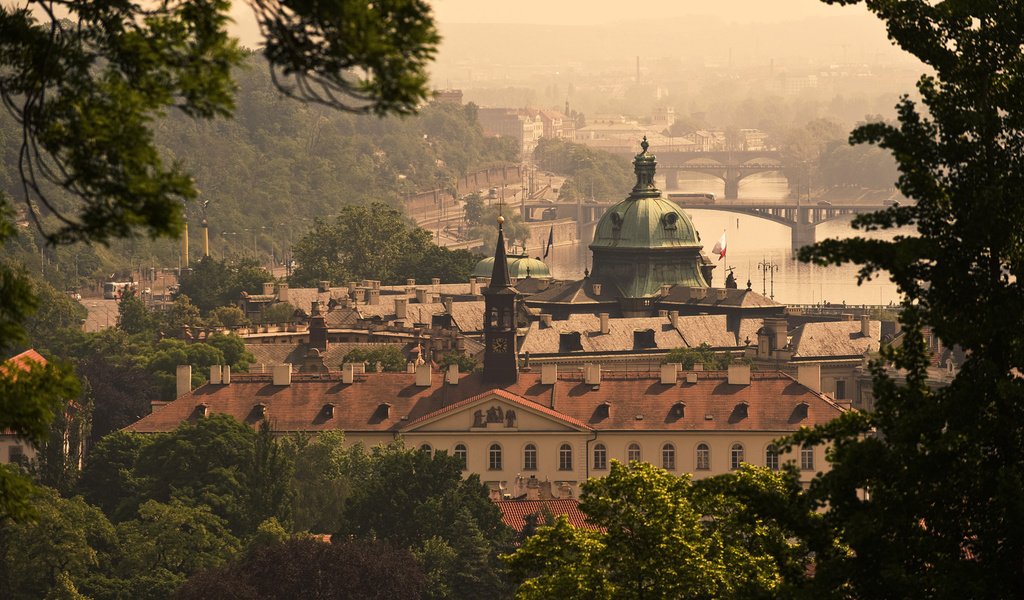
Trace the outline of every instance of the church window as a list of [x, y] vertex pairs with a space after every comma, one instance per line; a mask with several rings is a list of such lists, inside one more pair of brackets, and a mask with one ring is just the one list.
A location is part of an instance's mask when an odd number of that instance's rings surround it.
[[606, 447], [602, 444], [598, 444], [594, 446], [593, 467], [596, 470], [603, 470], [607, 469], [607, 452]]
[[570, 445], [566, 443], [561, 445], [559, 451], [559, 470], [564, 471], [571, 471], [573, 468], [572, 449]]
[[744, 461], [744, 448], [740, 443], [736, 443], [731, 446], [730, 461], [730, 468], [733, 470], [737, 470]]
[[641, 460], [641, 449], [639, 444], [635, 443], [631, 443], [628, 447], [627, 452], [627, 458], [628, 462], [639, 461]]
[[500, 445], [496, 443], [490, 445], [489, 450], [488, 470], [502, 470], [502, 449]]
[[537, 470], [537, 447], [532, 443], [526, 445], [524, 449], [523, 462], [523, 470], [533, 471]]
[[710, 447], [705, 443], [699, 443], [696, 449], [696, 470], [710, 470]]
[[462, 470], [467, 470], [467, 460], [468, 456], [467, 447], [463, 444], [459, 443], [454, 448], [454, 457], [460, 461]]
[[665, 443], [662, 448], [662, 468], [666, 470], [675, 470], [676, 466], [676, 454], [674, 445], [670, 443]]

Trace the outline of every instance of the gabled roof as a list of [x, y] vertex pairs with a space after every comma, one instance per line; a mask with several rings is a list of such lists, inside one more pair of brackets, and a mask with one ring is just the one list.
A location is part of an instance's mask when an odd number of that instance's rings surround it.
[[43, 366], [47, 364], [47, 360], [34, 349], [29, 349], [8, 359], [0, 366], [5, 372], [9, 368], [13, 368], [20, 371], [26, 371], [30, 369], [33, 364]]
[[593, 284], [594, 280], [586, 279], [571, 281], [553, 281], [547, 289], [527, 297], [525, 301], [528, 305], [538, 303], [587, 304], [612, 303], [618, 306], [618, 290], [608, 285], [603, 285], [600, 294], [594, 294]]
[[[723, 306], [743, 308], [781, 308], [785, 306], [765, 296], [752, 290], [743, 289], [721, 288], [708, 289], [705, 297], [700, 299], [691, 298], [690, 288], [683, 286], [673, 286], [667, 296], [662, 299], [662, 304], [677, 304], [707, 306]], [[718, 292], [725, 289], [725, 299], [718, 299]]]
[[[586, 516], [579, 508], [579, 501], [575, 499], [546, 499], [544, 500], [501, 500], [494, 502], [501, 511], [503, 523], [518, 532], [522, 532], [526, 525], [526, 518], [531, 515], [537, 515], [542, 518], [545, 512], [549, 512], [556, 517], [561, 516], [566, 516], [570, 524], [578, 528], [597, 529], [588, 523]], [[551, 525], [539, 521], [538, 525]]]
[[791, 341], [794, 352], [793, 359], [811, 358], [860, 357], [866, 352], [878, 352], [881, 327], [880, 321], [869, 321], [869, 336], [861, 335], [861, 321], [833, 321], [831, 322], [810, 322], [799, 326], [794, 330]]
[[[724, 372], [697, 372], [697, 383], [686, 383], [684, 378], [669, 386], [650, 374], [611, 372], [603, 374], [600, 385], [586, 384], [578, 371], [560, 373], [556, 384], [542, 385], [539, 372], [521, 372], [517, 381], [503, 390], [542, 414], [557, 413], [559, 418], [601, 431], [767, 431], [779, 434], [830, 421], [844, 411], [838, 405], [780, 372], [753, 372], [750, 385], [730, 385]], [[139, 432], [170, 432], [182, 422], [200, 418], [196, 407], [206, 405], [208, 414], [223, 413], [255, 426], [259, 423], [254, 405], [263, 404], [274, 431], [283, 432], [339, 430], [356, 433], [400, 433], [406, 425], [453, 405], [496, 390], [477, 372], [461, 376], [458, 385], [445, 384], [440, 373], [434, 373], [430, 387], [415, 386], [415, 375], [403, 373], [368, 373], [357, 377], [356, 383], [344, 384], [338, 371], [327, 375], [293, 375], [290, 386], [274, 386], [269, 375], [235, 375], [229, 385], [205, 385], [161, 407], [127, 428]], [[748, 403], [747, 417], [736, 420], [732, 410], [738, 402]], [[808, 404], [807, 416], [797, 418], [796, 406]], [[334, 404], [333, 418], [326, 419], [324, 405]], [[686, 405], [682, 416], [675, 407], [680, 401]], [[611, 410], [597, 410], [607, 402]]]
[[501, 389], [493, 389], [481, 394], [442, 408], [419, 418], [402, 428], [402, 432], [409, 432], [445, 416], [471, 407], [496, 397], [505, 400], [529, 411], [548, 417], [577, 430], [591, 430], [587, 425], [573, 418], [553, 410], [541, 404], [536, 403]]

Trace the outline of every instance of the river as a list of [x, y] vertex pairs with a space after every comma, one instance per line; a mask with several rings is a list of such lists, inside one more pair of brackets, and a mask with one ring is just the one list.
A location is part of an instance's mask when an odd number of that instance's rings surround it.
[[[716, 262], [713, 286], [722, 287], [726, 268], [733, 268], [740, 286], [744, 287], [749, 278], [754, 290], [770, 295], [780, 302], [790, 304], [815, 304], [821, 302], [857, 304], [887, 304], [899, 300], [896, 287], [884, 273], [858, 286], [856, 279], [858, 267], [851, 265], [820, 267], [797, 261], [791, 248], [791, 236], [789, 227], [759, 218], [706, 210], [688, 210], [709, 255], [724, 230], [727, 238], [726, 258]], [[739, 198], [785, 199], [789, 192], [786, 180], [779, 174], [763, 173], [750, 176], [740, 182]], [[557, 248], [551, 266], [555, 277], [569, 279], [581, 277], [585, 265], [579, 263], [575, 247], [562, 246]], [[679, 192], [712, 192], [720, 198], [724, 195], [724, 182], [713, 177], [697, 174], [680, 173]], [[823, 223], [817, 227], [817, 239], [842, 238], [862, 233], [852, 230], [847, 217]], [[885, 238], [893, 236], [892, 231], [874, 236]], [[758, 267], [766, 262], [769, 266], [767, 270]]]

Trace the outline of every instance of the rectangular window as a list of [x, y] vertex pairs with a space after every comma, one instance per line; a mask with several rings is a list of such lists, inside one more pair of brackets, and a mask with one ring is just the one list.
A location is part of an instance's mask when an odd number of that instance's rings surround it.
[[840, 400], [846, 398], [846, 380], [837, 380], [835, 384], [835, 399]]
[[779, 455], [774, 447], [769, 447], [766, 453], [766, 467], [774, 471], [779, 471]]
[[666, 470], [675, 470], [675, 448], [670, 444], [666, 444], [662, 449], [662, 468]]
[[696, 470], [710, 470], [710, 448], [705, 444], [701, 444], [697, 446], [696, 457]]
[[813, 448], [801, 448], [800, 455], [801, 470], [813, 471], [815, 469], [814, 462], [814, 455]]
[[570, 471], [573, 469], [572, 464], [572, 452], [571, 447], [567, 444], [563, 444], [560, 449], [559, 454], [559, 470], [564, 471]]
[[594, 450], [594, 470], [603, 470], [607, 469], [607, 452], [604, 445], [597, 445]]
[[501, 448], [495, 444], [490, 447], [489, 454], [489, 470], [502, 470], [502, 459]]

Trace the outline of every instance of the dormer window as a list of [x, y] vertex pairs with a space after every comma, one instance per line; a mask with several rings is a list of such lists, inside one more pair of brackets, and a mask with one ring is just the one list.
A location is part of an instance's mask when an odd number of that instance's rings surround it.
[[559, 351], [564, 352], [583, 351], [580, 332], [565, 332], [559, 334]]
[[331, 403], [327, 403], [329, 404], [325, 404], [322, 410], [324, 417], [328, 419], [333, 419], [335, 412], [335, 404]]
[[198, 417], [203, 418], [207, 417], [209, 412], [209, 405], [203, 403], [196, 406], [196, 413]]
[[685, 416], [685, 403], [680, 401], [673, 404], [671, 410], [671, 416], [677, 419], [679, 419]]
[[669, 231], [675, 231], [677, 228], [677, 224], [679, 217], [678, 213], [670, 212], [662, 216], [661, 220], [664, 230]]
[[808, 412], [809, 406], [806, 402], [802, 402], [794, 408], [793, 415], [793, 420], [796, 421], [805, 420], [808, 416]]
[[655, 339], [655, 333], [653, 329], [646, 329], [644, 330], [634, 330], [634, 349], [637, 350], [657, 348], [657, 345]]
[[617, 232], [621, 230], [623, 223], [623, 217], [620, 213], [616, 212], [612, 212], [610, 215], [610, 219], [612, 223], [613, 230]]
[[379, 405], [376, 412], [379, 417], [383, 419], [389, 418], [392, 405], [391, 403], [384, 402]]
[[265, 404], [259, 403], [253, 406], [253, 413], [256, 419], [260, 419], [265, 418], [267, 408]]
[[745, 402], [739, 402], [735, 407], [733, 413], [736, 419], [744, 419], [748, 417], [748, 404]]
[[598, 419], [605, 419], [609, 418], [611, 406], [610, 402], [605, 401], [597, 406], [595, 412], [595, 417]]

